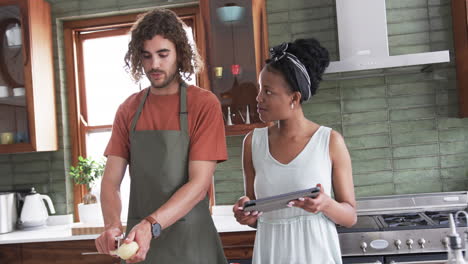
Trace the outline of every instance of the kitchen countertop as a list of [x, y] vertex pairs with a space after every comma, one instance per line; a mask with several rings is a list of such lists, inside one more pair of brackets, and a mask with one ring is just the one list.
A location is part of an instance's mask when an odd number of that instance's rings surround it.
[[[4, 234], [0, 234], [0, 245], [5, 244], [31, 243], [40, 242], [68, 241], [81, 240], [93, 240], [97, 238], [99, 234], [85, 235], [72, 235], [72, 227], [82, 225], [79, 223], [72, 223], [74, 224], [55, 225], [42, 227], [34, 230], [17, 230], [13, 232]], [[255, 231], [255, 229], [237, 223], [232, 214], [231, 206], [217, 206], [213, 209], [213, 213], [212, 217], [215, 225], [219, 233], [234, 232]]]

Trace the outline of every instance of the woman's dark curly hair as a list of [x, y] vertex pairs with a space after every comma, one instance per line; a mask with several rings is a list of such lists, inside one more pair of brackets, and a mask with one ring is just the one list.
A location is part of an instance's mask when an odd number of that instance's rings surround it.
[[[316, 39], [311, 38], [309, 39], [298, 39], [291, 43], [287, 43], [287, 47], [286, 52], [290, 53], [296, 56], [305, 67], [310, 78], [311, 85], [310, 90], [311, 96], [315, 94], [321, 80], [324, 72], [330, 61], [328, 50], [322, 46], [320, 44]], [[307, 100], [304, 95], [303, 91], [305, 87], [299, 87], [298, 81], [296, 80], [294, 64], [287, 59], [273, 60], [275, 59], [267, 59], [265, 68], [269, 71], [274, 72], [278, 72], [283, 75], [293, 92], [301, 92], [301, 103], [305, 100]], [[273, 48], [274, 49], [280, 46], [280, 45]]]
[[141, 57], [143, 48], [144, 41], [151, 40], [154, 36], [159, 35], [173, 42], [176, 48], [178, 72], [182, 75], [184, 79], [189, 79], [189, 75], [199, 72], [203, 67], [203, 63], [194, 44], [193, 48], [189, 42], [184, 28], [185, 24], [173, 11], [161, 8], [157, 8], [140, 16], [131, 29], [131, 40], [128, 45], [128, 50], [124, 58], [126, 66], [135, 82], [138, 82], [144, 74]]

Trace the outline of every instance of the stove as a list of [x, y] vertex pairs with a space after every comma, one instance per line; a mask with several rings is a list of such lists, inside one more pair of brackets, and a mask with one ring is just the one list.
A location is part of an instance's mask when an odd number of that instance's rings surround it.
[[[435, 193], [370, 197], [362, 198], [357, 200], [357, 209], [358, 219], [356, 225], [350, 228], [337, 226], [344, 263], [403, 263], [394, 259], [405, 258], [425, 259], [431, 261], [438, 259], [446, 259], [447, 245], [446, 236], [450, 233], [448, 218], [450, 213], [454, 214], [461, 210], [467, 211], [468, 205], [468, 192], [446, 192], [444, 193]], [[456, 220], [457, 230], [461, 237], [464, 245], [464, 233], [467, 229], [467, 220], [464, 214], [460, 214]], [[346, 262], [347, 257], [354, 260], [358, 257], [372, 257], [366, 262]], [[422, 262], [409, 262], [413, 263], [424, 263]], [[440, 263], [438, 262], [426, 262], [430, 263]]]

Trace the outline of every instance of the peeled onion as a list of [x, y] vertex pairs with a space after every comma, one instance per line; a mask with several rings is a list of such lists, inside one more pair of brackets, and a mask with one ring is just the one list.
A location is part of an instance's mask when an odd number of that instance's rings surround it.
[[121, 259], [126, 260], [132, 257], [138, 251], [139, 247], [139, 245], [134, 241], [131, 242], [127, 244], [127, 243], [122, 244], [117, 250], [111, 251], [111, 254], [119, 256]]

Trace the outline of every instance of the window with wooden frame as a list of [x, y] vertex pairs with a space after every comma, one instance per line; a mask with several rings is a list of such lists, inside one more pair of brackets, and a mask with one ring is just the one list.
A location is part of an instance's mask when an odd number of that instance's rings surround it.
[[[124, 58], [130, 38], [128, 32], [139, 14], [131, 14], [117, 16], [64, 22], [64, 39], [68, 95], [72, 166], [78, 162], [78, 156], [91, 157], [98, 159], [102, 156], [111, 134], [112, 125], [117, 108], [128, 96], [150, 85], [148, 81], [144, 76], [139, 84], [135, 84], [131, 79], [130, 74], [126, 72], [124, 65]], [[198, 6], [173, 9], [187, 25], [187, 34], [196, 44], [201, 56], [205, 59], [205, 38]], [[123, 207], [122, 220], [126, 221], [126, 213], [129, 189], [129, 179], [127, 171], [121, 186]], [[84, 186], [74, 185], [74, 196], [75, 221], [79, 220], [77, 213], [77, 204], [81, 202], [86, 190]], [[192, 79], [192, 83], [204, 88], [208, 87], [207, 73], [202, 73]], [[211, 204], [214, 202], [213, 187], [211, 187], [209, 192]]]

